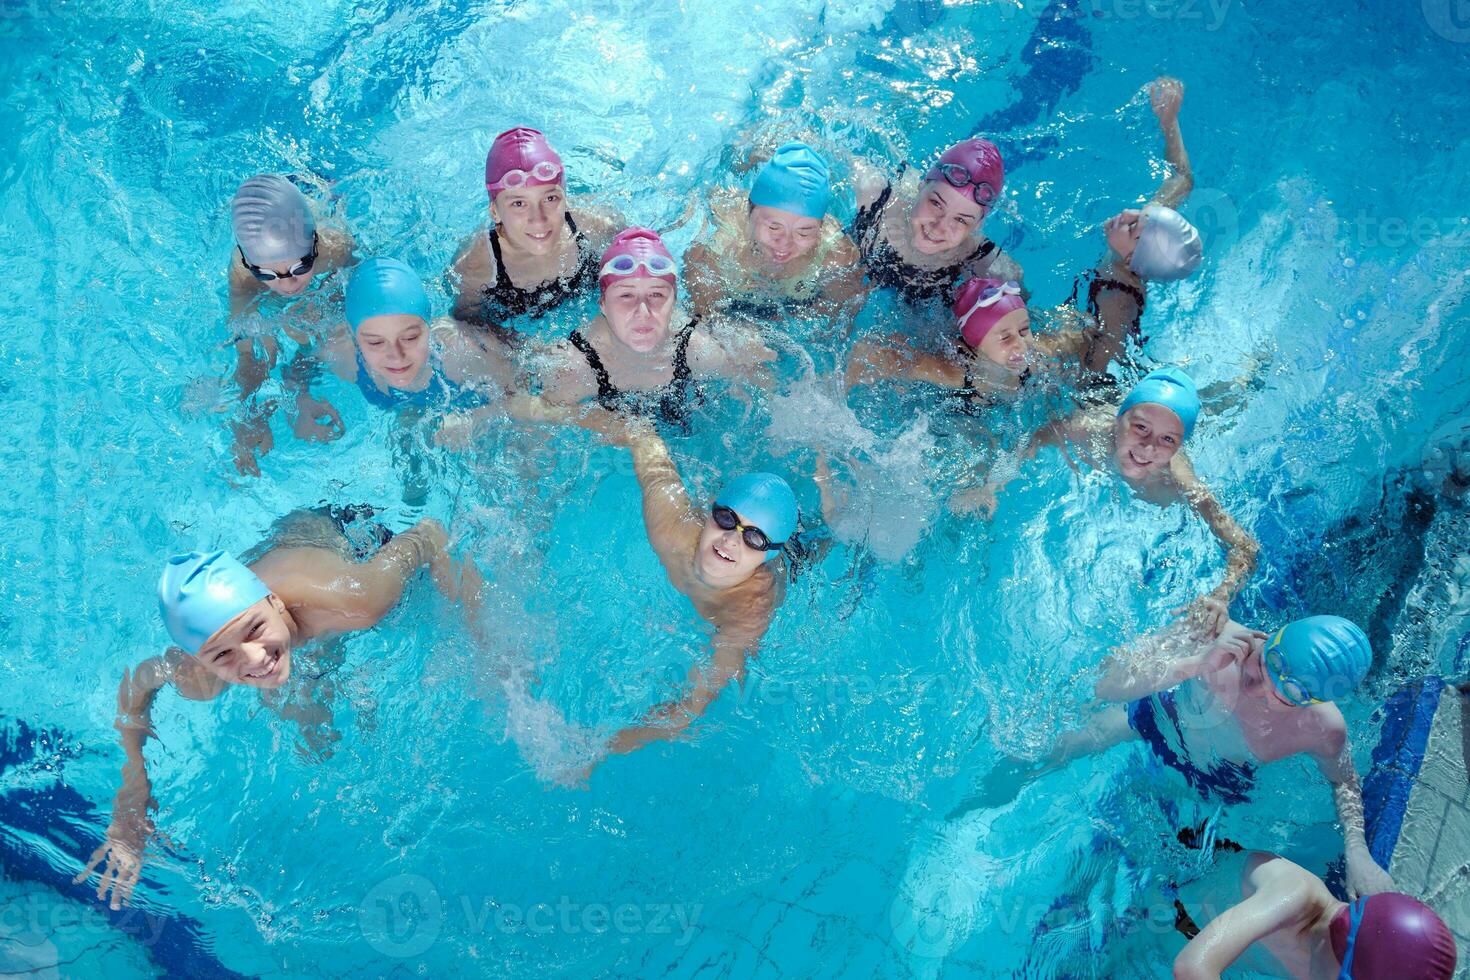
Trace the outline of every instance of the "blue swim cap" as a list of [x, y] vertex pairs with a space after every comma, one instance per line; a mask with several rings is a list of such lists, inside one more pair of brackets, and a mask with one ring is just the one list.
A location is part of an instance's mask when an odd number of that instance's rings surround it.
[[[1298, 620], [1277, 631], [1267, 642], [1264, 652], [1268, 675], [1286, 700], [1301, 705], [1317, 701], [1331, 701], [1356, 687], [1366, 675], [1372, 663], [1372, 651], [1367, 637], [1359, 627], [1341, 616], [1319, 615]], [[1299, 688], [1308, 700], [1303, 700], [1293, 688]]]
[[815, 150], [801, 142], [789, 142], [778, 148], [759, 173], [748, 197], [753, 205], [769, 207], [820, 220], [825, 216], [830, 198], [829, 166]]
[[354, 331], [368, 318], [381, 315], [407, 314], [416, 316], [428, 323], [431, 317], [430, 301], [419, 277], [408, 265], [394, 258], [374, 257], [356, 266], [347, 288], [345, 304], [347, 320]]
[[773, 545], [784, 544], [796, 530], [798, 511], [795, 495], [785, 480], [773, 474], [756, 472], [738, 476], [725, 485], [715, 499], [715, 504], [732, 509], [763, 532]]
[[1120, 416], [1134, 406], [1140, 404], [1156, 404], [1172, 410], [1182, 422], [1185, 440], [1190, 436], [1201, 408], [1197, 387], [1190, 377], [1181, 370], [1174, 367], [1166, 367], [1152, 371], [1133, 387], [1122, 403], [1118, 411]]
[[176, 644], [191, 654], [196, 653], [214, 633], [250, 606], [271, 594], [262, 580], [232, 556], [222, 550], [208, 553], [194, 552], [170, 557], [158, 584], [160, 609], [167, 631]]

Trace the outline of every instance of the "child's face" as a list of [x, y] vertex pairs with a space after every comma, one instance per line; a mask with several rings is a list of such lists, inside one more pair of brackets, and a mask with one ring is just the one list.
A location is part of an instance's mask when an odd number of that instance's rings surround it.
[[403, 387], [418, 378], [429, 357], [428, 328], [421, 318], [408, 314], [393, 314], [370, 317], [359, 325], [356, 335], [356, 340], [364, 361], [372, 373], [390, 387]]
[[926, 255], [936, 254], [958, 247], [978, 230], [985, 217], [986, 209], [976, 202], [972, 195], [941, 180], [926, 181], [920, 188], [919, 196], [910, 214], [911, 245], [919, 252]]
[[283, 616], [285, 606], [272, 594], [247, 608], [210, 637], [194, 656], [204, 668], [227, 683], [263, 688], [278, 688], [288, 680], [291, 666], [291, 635]]
[[1168, 468], [1169, 462], [1183, 443], [1183, 425], [1178, 416], [1169, 409], [1157, 404], [1143, 403], [1134, 406], [1117, 418], [1115, 425], [1115, 444], [1114, 457], [1123, 475], [1130, 479], [1143, 479]]
[[[696, 556], [696, 570], [699, 578], [707, 585], [717, 588], [733, 587], [749, 579], [767, 559], [769, 553], [751, 548], [744, 541], [740, 529], [722, 530], [711, 517], [707, 516], [699, 540]], [[736, 513], [741, 526], [747, 525], [746, 519]]]
[[674, 308], [676, 288], [668, 282], [658, 278], [634, 277], [612, 282], [601, 297], [600, 308], [617, 340], [638, 353], [647, 353], [666, 341]]
[[1019, 308], [1006, 315], [982, 339], [978, 352], [992, 362], [1019, 376], [1026, 370], [1033, 347], [1033, 341], [1027, 311]]
[[1104, 226], [1107, 243], [1110, 249], [1126, 263], [1130, 260], [1137, 246], [1140, 233], [1146, 218], [1142, 211], [1137, 209], [1128, 209], [1109, 219]]
[[546, 185], [509, 188], [498, 192], [491, 206], [491, 214], [500, 235], [519, 249], [541, 256], [552, 254], [560, 244], [560, 236], [567, 211], [565, 190], [561, 183]]
[[766, 206], [754, 206], [749, 215], [751, 237], [759, 246], [760, 252], [772, 265], [781, 266], [795, 259], [811, 253], [818, 243], [822, 227], [821, 220]]

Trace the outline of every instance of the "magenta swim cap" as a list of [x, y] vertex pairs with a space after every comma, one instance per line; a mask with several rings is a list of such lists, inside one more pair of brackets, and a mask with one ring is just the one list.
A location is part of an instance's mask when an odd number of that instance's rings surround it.
[[500, 191], [510, 187], [529, 186], [542, 186], [564, 182], [564, 173], [561, 159], [540, 131], [524, 127], [517, 127], [501, 133], [494, 140], [486, 158], [486, 187], [492, 201]]
[[626, 229], [616, 235], [602, 256], [599, 280], [600, 289], [605, 292], [612, 283], [629, 278], [660, 278], [674, 286], [677, 280], [677, 268], [668, 249], [657, 233], [651, 229], [637, 226]]
[[1003, 188], [1004, 166], [999, 150], [989, 140], [973, 137], [948, 147], [928, 173], [926, 179], [931, 181], [942, 180], [974, 197], [977, 202], [988, 207], [998, 198]]
[[972, 348], [978, 348], [991, 329], [1010, 313], [1027, 308], [1016, 283], [992, 279], [971, 278], [962, 285], [956, 295], [952, 310], [964, 341]]
[[1452, 980], [1457, 957], [1454, 939], [1447, 926], [1432, 909], [1406, 894], [1388, 892], [1362, 898], [1343, 908], [1333, 919], [1329, 927], [1332, 948], [1342, 966], [1342, 974], [1355, 980], [1398, 980], [1411, 977], [1417, 980]]

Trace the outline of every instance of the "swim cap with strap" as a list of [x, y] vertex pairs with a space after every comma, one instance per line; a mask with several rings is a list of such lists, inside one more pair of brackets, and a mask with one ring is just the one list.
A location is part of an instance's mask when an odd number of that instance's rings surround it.
[[[1027, 307], [1016, 284], [993, 279], [971, 278], [962, 285], [956, 295], [952, 310], [964, 341], [972, 348], [978, 348], [990, 330], [1008, 315], [1018, 310], [1026, 311]], [[991, 289], [998, 291], [988, 305], [978, 305], [982, 294]]]
[[1187, 374], [1175, 367], [1167, 367], [1152, 371], [1133, 387], [1122, 403], [1117, 414], [1121, 415], [1137, 404], [1158, 404], [1174, 412], [1183, 425], [1185, 439], [1190, 436], [1201, 408], [1197, 387]]
[[[1289, 680], [1309, 699], [1320, 701], [1334, 701], [1356, 687], [1366, 675], [1372, 664], [1372, 651], [1368, 638], [1356, 624], [1339, 616], [1319, 615], [1300, 619], [1279, 630], [1267, 641], [1264, 653], [1268, 660], [1267, 674], [1286, 700], [1296, 703], [1299, 698], [1287, 690]], [[1279, 670], [1269, 667], [1279, 659]]]
[[158, 586], [160, 611], [168, 633], [175, 643], [190, 654], [196, 653], [214, 633], [251, 606], [270, 595], [270, 591], [262, 580], [227, 552], [215, 551], [209, 553], [193, 552], [173, 556], [167, 562]]
[[518, 171], [521, 175], [513, 186], [543, 186], [565, 182], [562, 160], [540, 131], [524, 127], [518, 127], [503, 132], [497, 136], [487, 154], [485, 172], [486, 187], [492, 201], [503, 190], [508, 189], [507, 175]]
[[[730, 480], [715, 498], [715, 504], [729, 508], [762, 531], [773, 545], [781, 545], [788, 541], [797, 528], [798, 510], [796, 498], [788, 483], [780, 477], [769, 473], [757, 472], [742, 475]], [[768, 556], [778, 553], [772, 550]]]
[[1455, 941], [1446, 924], [1431, 908], [1411, 896], [1394, 892], [1385, 892], [1361, 898], [1340, 910], [1329, 925], [1329, 937], [1332, 948], [1341, 965], [1337, 980], [1452, 980], [1457, 958]]
[[408, 265], [397, 259], [385, 257], [374, 257], [358, 265], [354, 271], [347, 287], [345, 305], [347, 321], [355, 332], [365, 320], [375, 316], [403, 314], [416, 316], [428, 323], [431, 317], [430, 301], [419, 277]]
[[1187, 278], [1199, 266], [1202, 256], [1202, 245], [1197, 229], [1176, 210], [1162, 205], [1150, 204], [1143, 209], [1144, 222], [1134, 251], [1128, 263], [1133, 272], [1146, 280], [1171, 281]]
[[[601, 258], [600, 289], [605, 292], [612, 283], [629, 278], [660, 278], [672, 285], [677, 282], [677, 268], [667, 247], [657, 233], [651, 229], [634, 226], [626, 229], [615, 236]], [[621, 272], [609, 266], [627, 265], [627, 272]], [[655, 273], [650, 266], [669, 271]]]
[[753, 205], [768, 207], [819, 220], [825, 216], [830, 198], [830, 172], [826, 161], [809, 146], [801, 142], [789, 142], [776, 149], [769, 162], [760, 170], [748, 198]]
[[308, 201], [297, 187], [284, 177], [273, 174], [262, 174], [246, 180], [235, 193], [231, 205], [232, 223], [235, 239], [248, 263], [259, 266], [298, 261], [312, 252], [316, 227]]
[[[947, 149], [927, 174], [926, 180], [944, 180], [976, 197], [977, 203], [989, 206], [1000, 194], [1003, 188], [1004, 174], [1003, 160], [997, 147], [989, 141], [981, 138], [971, 138], [955, 144]], [[957, 183], [955, 177], [946, 175], [946, 168], [961, 167], [968, 177], [968, 183], [962, 180]]]

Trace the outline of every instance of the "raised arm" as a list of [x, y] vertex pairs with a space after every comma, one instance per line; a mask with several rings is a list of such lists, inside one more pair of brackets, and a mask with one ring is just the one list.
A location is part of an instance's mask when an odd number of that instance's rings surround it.
[[1150, 87], [1150, 100], [1165, 140], [1165, 155], [1172, 172], [1164, 181], [1150, 200], [1156, 203], [1177, 209], [1193, 188], [1192, 170], [1178, 121], [1178, 115], [1184, 93], [1183, 82], [1169, 77], [1160, 77]]
[[1390, 876], [1372, 857], [1365, 838], [1363, 806], [1359, 778], [1352, 759], [1344, 721], [1334, 705], [1318, 705], [1311, 710], [1330, 715], [1332, 722], [1329, 727], [1329, 743], [1325, 752], [1313, 756], [1319, 769], [1331, 785], [1338, 819], [1342, 826], [1346, 864], [1346, 885], [1350, 899], [1394, 890], [1394, 884]]
[[1228, 621], [1229, 605], [1240, 588], [1255, 569], [1259, 550], [1259, 543], [1229, 515], [1210, 491], [1196, 476], [1185, 452], [1179, 451], [1171, 461], [1171, 472], [1179, 487], [1182, 497], [1205, 521], [1215, 536], [1227, 550], [1225, 574], [1220, 585], [1198, 601], [1196, 614], [1218, 631]]
[[1095, 693], [1100, 700], [1120, 702], [1132, 701], [1173, 687], [1187, 680], [1219, 670], [1233, 661], [1244, 660], [1250, 653], [1253, 640], [1264, 641], [1265, 634], [1230, 621], [1223, 633], [1216, 637], [1202, 631], [1198, 623], [1185, 617], [1124, 647], [1117, 648], [1099, 665], [1102, 675], [1096, 684]]

